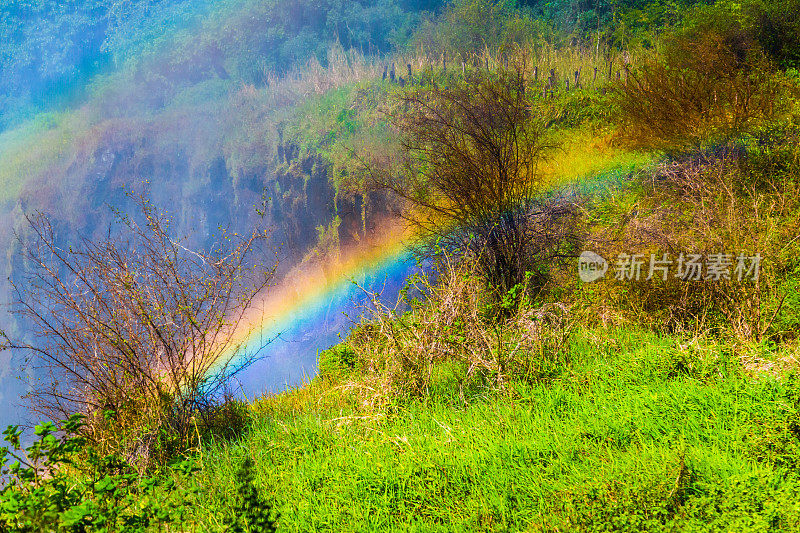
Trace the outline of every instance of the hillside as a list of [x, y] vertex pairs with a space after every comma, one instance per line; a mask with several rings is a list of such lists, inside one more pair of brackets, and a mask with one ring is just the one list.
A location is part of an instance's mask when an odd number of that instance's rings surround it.
[[[6, 2], [0, 8], [0, 202], [0, 248], [6, 251], [0, 264], [0, 301], [9, 306], [15, 300], [11, 282], [24, 285], [25, 270], [18, 259], [27, 235], [24, 214], [41, 211], [57, 218], [64, 244], [81, 236], [99, 238], [114, 219], [108, 206], [130, 212], [124, 191], [146, 186], [159, 203], [170, 206], [180, 233], [190, 234], [193, 246], [211, 247], [220, 226], [242, 233], [256, 222], [256, 209], [266, 198], [282, 196], [268, 215], [284, 272], [292, 269], [316, 243], [319, 228], [329, 228], [339, 215], [342, 244], [352, 241], [362, 218], [360, 190], [339, 194], [337, 172], [327, 167], [348, 158], [348, 135], [363, 125], [345, 120], [337, 106], [352, 106], [360, 87], [369, 86], [394, 61], [400, 74], [410, 60], [416, 70], [433, 64], [433, 48], [451, 56], [451, 63], [491, 48], [527, 42], [544, 44], [541, 72], [552, 50], [568, 41], [569, 32], [599, 53], [600, 42], [611, 51], [620, 35], [629, 40], [662, 23], [663, 5], [654, 4], [643, 11], [634, 4], [595, 6], [599, 12], [568, 5], [516, 5], [510, 2], [462, 3], [444, 12], [440, 2], [314, 3], [311, 10], [304, 2], [200, 1], [138, 0], [134, 2], [78, 1], [58, 5], [47, 2]], [[20, 357], [0, 354], [0, 376], [7, 399], [19, 396], [36, 374]], [[4, 312], [0, 317], [1, 328], [22, 335], [28, 333], [19, 320]], [[603, 23], [599, 31], [585, 24], [593, 16]], [[608, 18], [620, 18], [619, 31], [614, 35]], [[327, 132], [341, 127], [339, 143]], [[381, 99], [386, 87], [372, 94]]]
[[[76, 398], [78, 416], [60, 426], [40, 424], [26, 458], [19, 428], [9, 428], [3, 452], [0, 531], [699, 531], [800, 531], [798, 340], [800, 129], [800, 26], [796, 2], [558, 3], [468, 0], [440, 2], [143, 2], [130, 3], [76, 2], [73, 11], [33, 2], [4, 7], [1, 29], [20, 43], [13, 56], [0, 46], [0, 92], [20, 113], [2, 112], [0, 147], [7, 301], [43, 294], [77, 314], [62, 313], [46, 299], [29, 304], [42, 313], [6, 317], [6, 340], [15, 358], [50, 351], [86, 373], [33, 393], [34, 400]], [[337, 312], [328, 278], [342, 285], [352, 276], [366, 291], [337, 346], [315, 345], [313, 330], [301, 346], [319, 348], [317, 373], [279, 393], [235, 396], [223, 370], [269, 346], [265, 316], [309, 316], [323, 328]], [[68, 259], [50, 273], [63, 292], [36, 292], [37, 261], [28, 250], [40, 241]], [[275, 271], [263, 266], [274, 251], [251, 259], [235, 243], [266, 228], [277, 251]], [[398, 272], [412, 254], [420, 266], [394, 297], [391, 286], [381, 296], [377, 272]], [[128, 212], [146, 247], [125, 252], [112, 223]], [[95, 243], [110, 255], [69, 264], [75, 249]], [[54, 232], [39, 234], [24, 216], [39, 209], [48, 215]], [[144, 223], [138, 227], [134, 189], [145, 193]], [[190, 269], [169, 288], [162, 281], [185, 263]], [[213, 308], [217, 289], [235, 306]], [[35, 67], [23, 57], [47, 58], [54, 64]], [[68, 19], [74, 31], [49, 33]], [[93, 346], [98, 363], [87, 362], [85, 346]], [[265, 293], [247, 293], [264, 278]], [[102, 258], [116, 258], [106, 275]], [[72, 51], [58, 60], [53, 47]]]

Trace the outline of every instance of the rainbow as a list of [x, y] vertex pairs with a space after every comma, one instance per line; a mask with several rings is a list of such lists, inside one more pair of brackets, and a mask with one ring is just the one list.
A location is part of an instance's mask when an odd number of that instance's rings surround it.
[[234, 335], [229, 349], [221, 355], [220, 362], [231, 361], [234, 365], [238, 356], [246, 357], [258, 354], [258, 360], [237, 376], [238, 385], [245, 397], [275, 391], [299, 384], [315, 374], [318, 353], [340, 342], [341, 336], [361, 314], [359, 307], [367, 303], [368, 295], [366, 291], [381, 293], [382, 297], [390, 300], [396, 297], [405, 280], [419, 268], [407, 245], [409, 233], [397, 223], [383, 225], [379, 238], [342, 249], [336, 255], [307, 261], [284, 278], [278, 285], [267, 288], [240, 324]]
[[[342, 341], [341, 335], [354, 323], [345, 316], [350, 313], [354, 321], [362, 316], [359, 307], [365, 304], [368, 297], [364, 290], [381, 292], [382, 299], [390, 301], [395, 298], [408, 277], [420, 269], [407, 244], [412, 236], [408, 229], [396, 222], [383, 225], [379, 238], [344, 249], [336, 256], [307, 262], [274, 287], [268, 288], [240, 326], [231, 344], [231, 351], [223, 354], [220, 360], [230, 360], [234, 353], [264, 356], [237, 377], [245, 396], [279, 391], [305, 382], [316, 373], [318, 353]], [[603, 165], [587, 174], [564, 177], [553, 188], [576, 186], [586, 195], [600, 194], [624, 180], [631, 169], [650, 159], [644, 156], [624, 163], [617, 160], [605, 161]]]

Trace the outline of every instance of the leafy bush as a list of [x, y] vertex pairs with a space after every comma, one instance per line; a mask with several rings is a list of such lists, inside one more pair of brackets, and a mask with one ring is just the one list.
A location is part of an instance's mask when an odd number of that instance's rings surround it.
[[356, 367], [358, 360], [357, 354], [351, 347], [346, 344], [339, 344], [321, 353], [320, 352], [318, 365], [319, 369], [319, 375], [324, 379], [336, 380], [353, 371]]
[[[197, 489], [191, 480], [191, 474], [199, 469], [192, 458], [185, 458], [173, 461], [157, 475], [141, 477], [133, 467], [116, 454], [103, 456], [80, 435], [85, 419], [79, 415], [74, 415], [58, 426], [49, 422], [36, 426], [35, 432], [39, 439], [26, 449], [22, 449], [20, 428], [11, 425], [4, 433], [5, 440], [12, 446], [0, 448], [0, 475], [4, 481], [0, 495], [0, 531], [40, 532], [61, 531], [102, 531], [141, 532], [171, 524], [182, 527], [192, 505]], [[175, 475], [184, 481], [176, 484]]]

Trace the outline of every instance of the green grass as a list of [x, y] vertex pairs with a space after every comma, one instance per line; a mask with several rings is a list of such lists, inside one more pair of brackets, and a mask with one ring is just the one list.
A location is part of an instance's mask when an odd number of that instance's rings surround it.
[[256, 485], [277, 504], [282, 531], [384, 531], [691, 530], [776, 530], [800, 526], [800, 510], [795, 502], [800, 489], [795, 473], [797, 437], [785, 432], [795, 413], [792, 380], [744, 373], [737, 360], [720, 345], [698, 343], [682, 348], [678, 339], [635, 330], [585, 330], [574, 338], [571, 348], [572, 361], [554, 380], [529, 386], [517, 382], [507, 392], [483, 391], [462, 401], [447, 383], [449, 372], [441, 372], [442, 392], [424, 401], [399, 402], [382, 412], [349, 407], [344, 381], [326, 385], [318, 379], [307, 388], [257, 402], [251, 430], [238, 442], [205, 449], [201, 484], [206, 487], [197, 513], [212, 530], [231, 519], [225, 510], [234, 490], [233, 476], [241, 458], [250, 454], [256, 463]]

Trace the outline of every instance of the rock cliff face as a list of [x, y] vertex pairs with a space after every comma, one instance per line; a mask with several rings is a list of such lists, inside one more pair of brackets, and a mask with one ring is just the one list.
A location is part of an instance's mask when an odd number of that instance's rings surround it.
[[[14, 298], [8, 278], [24, 288], [26, 266], [19, 255], [20, 241], [28, 239], [24, 214], [41, 211], [51, 216], [61, 245], [68, 246], [82, 236], [92, 239], [102, 237], [115, 217], [109, 205], [125, 213], [135, 211], [125, 191], [144, 186], [155, 204], [171, 212], [173, 229], [177, 235], [187, 236], [189, 245], [196, 248], [209, 248], [214, 242], [220, 228], [245, 233], [261, 222], [272, 231], [271, 243], [278, 248], [280, 262], [279, 271], [288, 271], [317, 245], [321, 228], [336, 228], [338, 243], [343, 246], [361, 239], [369, 232], [377, 231], [378, 221], [397, 214], [397, 205], [383, 194], [340, 194], [329, 180], [329, 163], [318, 154], [303, 154], [295, 143], [281, 143], [273, 163], [233, 175], [222, 151], [197, 163], [198, 158], [179, 147], [166, 149], [154, 145], [146, 134], [136, 138], [102, 138], [84, 154], [75, 154], [71, 161], [32, 181], [15, 204], [3, 206], [0, 212], [0, 247], [6, 251], [0, 264], [2, 300], [7, 304]], [[19, 385], [11, 386], [11, 379], [24, 373], [21, 358], [5, 361], [0, 358], [0, 388], [6, 398], [19, 396]], [[0, 324], [11, 332], [24, 333], [27, 326], [2, 310]], [[258, 210], [267, 213], [262, 222]]]
[[[19, 237], [25, 238], [27, 224], [23, 214], [41, 211], [51, 216], [58, 230], [59, 240], [65, 245], [74, 244], [79, 236], [100, 238], [114, 218], [112, 207], [126, 214], [135, 211], [126, 190], [146, 189], [155, 204], [167, 210], [173, 217], [173, 228], [177, 235], [186, 236], [192, 247], [207, 248], [213, 245], [222, 228], [243, 233], [261, 223], [271, 230], [271, 243], [278, 248], [283, 268], [290, 268], [318, 243], [319, 228], [328, 228], [338, 216], [337, 240], [343, 246], [361, 240], [369, 233], [376, 231], [379, 220], [398, 215], [398, 204], [382, 193], [339, 193], [329, 179], [330, 164], [319, 154], [302, 154], [296, 144], [284, 143], [279, 147], [277, 160], [271, 165], [249, 170], [238, 176], [232, 175], [225, 157], [219, 154], [200, 164], [179, 148], [167, 151], [153, 148], [146, 140], [108, 140], [100, 143], [88, 156], [78, 157], [59, 171], [40, 178], [30, 184], [15, 205], [9, 206], [0, 214], [4, 227], [14, 229], [0, 233], [0, 245], [8, 251], [3, 271], [19, 282], [25, 266], [19, 263]], [[259, 211], [267, 213], [264, 220], [260, 220]]]
[[326, 227], [338, 216], [337, 239], [342, 247], [362, 240], [377, 231], [379, 222], [383, 219], [399, 216], [399, 204], [384, 193], [374, 191], [365, 193], [344, 193], [336, 190], [329, 180], [329, 162], [317, 155], [300, 155], [297, 146], [286, 143], [278, 152], [288, 157], [274, 172], [274, 183], [266, 184], [269, 203], [270, 222], [289, 250], [303, 253], [315, 245], [319, 227]]

